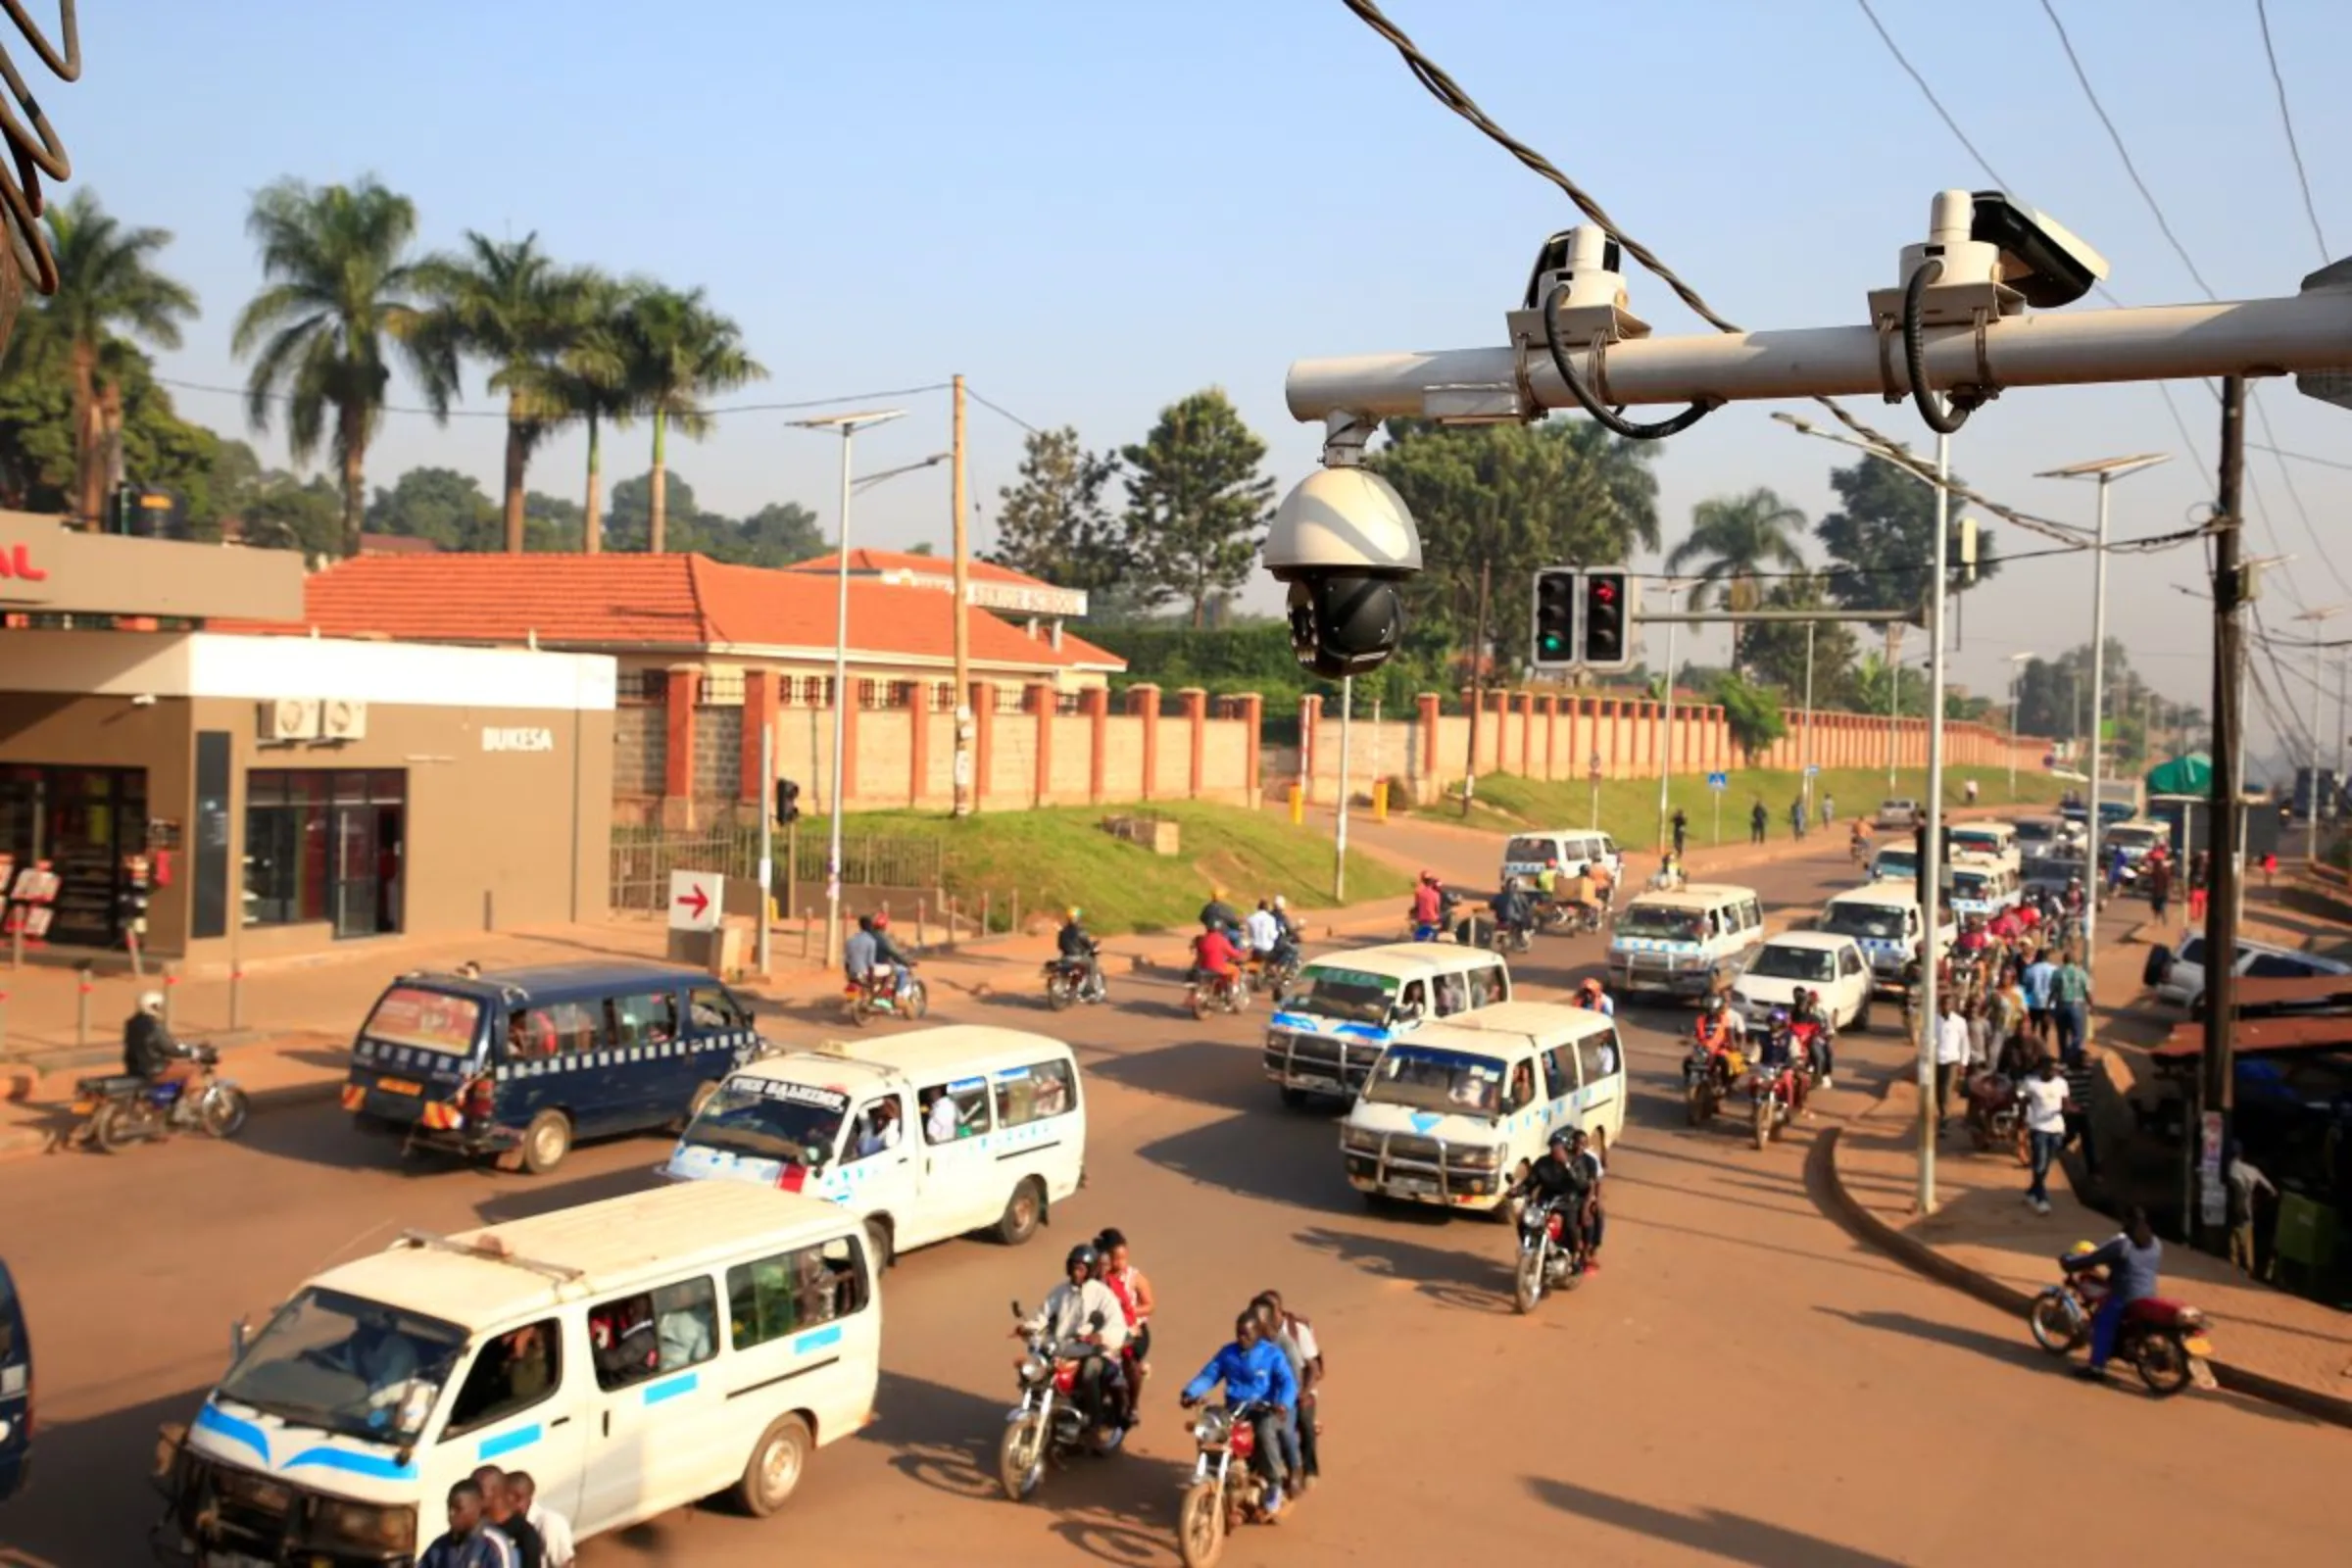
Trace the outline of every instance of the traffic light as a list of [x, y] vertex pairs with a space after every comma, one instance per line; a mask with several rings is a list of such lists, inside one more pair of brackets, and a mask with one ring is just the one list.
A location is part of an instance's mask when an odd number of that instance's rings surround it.
[[1582, 646], [1579, 663], [1594, 671], [1624, 670], [1633, 663], [1629, 632], [1631, 616], [1629, 574], [1620, 569], [1586, 570], [1580, 574]]
[[1579, 572], [1572, 567], [1540, 568], [1535, 575], [1533, 602], [1533, 665], [1538, 669], [1571, 667], [1577, 661], [1577, 643], [1575, 629]]
[[801, 787], [797, 782], [787, 778], [778, 778], [775, 783], [774, 819], [778, 824], [789, 824], [797, 820], [801, 813], [799, 802]]

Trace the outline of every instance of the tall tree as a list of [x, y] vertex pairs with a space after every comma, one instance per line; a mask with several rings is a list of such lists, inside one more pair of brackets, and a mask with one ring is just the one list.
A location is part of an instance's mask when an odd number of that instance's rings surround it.
[[766, 369], [746, 352], [737, 323], [710, 309], [701, 290], [684, 291], [654, 285], [634, 294], [621, 326], [631, 407], [652, 418], [653, 431], [648, 549], [657, 554], [666, 549], [666, 433], [673, 420], [684, 435], [700, 438], [711, 425], [702, 400], [709, 395], [731, 391], [766, 376]]
[[[1396, 488], [1415, 517], [1423, 543], [1425, 573], [1407, 584], [1408, 639], [1420, 630], [1471, 653], [1481, 669], [1494, 655], [1506, 628], [1528, 626], [1534, 571], [1549, 564], [1608, 564], [1659, 546], [1655, 478], [1648, 468], [1652, 448], [1612, 436], [1592, 421], [1562, 418], [1535, 425], [1442, 426], [1422, 421], [1390, 420], [1387, 442], [1367, 464]], [[1480, 644], [1473, 622], [1482, 566], [1491, 568], [1492, 597], [1485, 645]]]
[[559, 397], [568, 416], [584, 422], [586, 435], [586, 489], [581, 547], [587, 554], [599, 553], [603, 546], [602, 432], [605, 424], [625, 425], [634, 411], [630, 387], [626, 330], [629, 300], [645, 284], [615, 280], [597, 272], [582, 272], [572, 302], [572, 328], [559, 357]]
[[[1822, 517], [1814, 529], [1831, 557], [1830, 591], [1838, 603], [1850, 608], [1910, 610], [1925, 605], [1930, 592], [1935, 542], [1936, 489], [1885, 459], [1864, 458], [1847, 467], [1832, 469], [1831, 482], [1840, 501], [1839, 509]], [[1989, 538], [1980, 536], [1978, 584], [1990, 579], [2000, 567]], [[1903, 629], [1899, 622], [1893, 629], [1893, 648], [1899, 662]]]
[[377, 488], [366, 517], [371, 532], [424, 539], [447, 551], [473, 552], [495, 549], [503, 543], [501, 512], [472, 476], [447, 467], [409, 468], [389, 489]]
[[181, 346], [180, 324], [198, 314], [197, 298], [188, 287], [157, 270], [153, 262], [173, 236], [158, 227], [127, 228], [104, 209], [94, 191], [84, 188], [48, 209], [45, 220], [60, 277], [58, 292], [40, 301], [24, 321], [19, 356], [27, 365], [54, 358], [63, 362], [71, 386], [74, 471], [72, 510], [85, 525], [96, 525], [105, 507], [108, 445], [121, 435], [124, 338], [135, 338], [165, 350]]
[[[0, 506], [51, 514], [73, 511], [79, 493], [80, 454], [73, 375], [62, 346], [42, 344], [38, 312], [28, 311], [0, 364]], [[178, 417], [167, 390], [155, 382], [147, 358], [130, 342], [113, 339], [99, 356], [110, 447], [118, 444], [123, 472], [134, 482], [170, 489], [179, 497], [185, 518], [202, 534], [210, 534], [222, 511], [211, 477], [221, 444], [211, 430]]]
[[[1712, 587], [1725, 608], [1736, 611], [1759, 609], [1763, 594], [1763, 574], [1774, 566], [1793, 570], [1804, 564], [1789, 535], [1805, 526], [1804, 514], [1768, 488], [1757, 488], [1736, 496], [1709, 498], [1693, 507], [1691, 531], [1670, 551], [1665, 564], [1669, 572], [1679, 575], [1697, 565], [1695, 603]], [[1743, 666], [1747, 627], [1735, 627], [1734, 669]]]
[[500, 241], [468, 229], [459, 253], [432, 257], [420, 266], [420, 288], [432, 303], [413, 334], [416, 350], [429, 369], [424, 388], [435, 411], [444, 413], [459, 389], [461, 363], [474, 359], [488, 366], [488, 387], [507, 401], [503, 483], [503, 524], [507, 551], [520, 553], [524, 543], [524, 500], [529, 458], [553, 426], [570, 414], [564, 355], [587, 325], [581, 307], [589, 285], [584, 275], [564, 270], [540, 248], [535, 231], [516, 241]]
[[1212, 386], [1166, 407], [1144, 441], [1122, 449], [1127, 475], [1126, 536], [1134, 551], [1134, 572], [1153, 603], [1189, 603], [1194, 626], [1201, 625], [1210, 598], [1246, 582], [1271, 509], [1275, 481], [1258, 471], [1267, 450], [1221, 390]]
[[340, 468], [344, 553], [357, 555], [365, 516], [365, 457], [382, 413], [391, 377], [387, 349], [396, 344], [414, 360], [422, 379], [433, 373], [408, 344], [420, 317], [418, 264], [409, 255], [417, 220], [413, 203], [368, 176], [354, 186], [314, 187], [286, 178], [257, 193], [246, 224], [259, 249], [265, 286], [243, 309], [231, 344], [238, 357], [256, 356], [247, 382], [248, 417], [257, 430], [267, 430], [274, 402], [286, 402], [288, 446], [297, 462], [307, 462], [325, 443]]
[[1129, 570], [1127, 540], [1105, 502], [1105, 491], [1120, 469], [1116, 455], [1085, 450], [1073, 426], [1027, 434], [1017, 484], [1001, 488], [997, 546], [982, 559], [1073, 590], [1101, 592], [1119, 582]]

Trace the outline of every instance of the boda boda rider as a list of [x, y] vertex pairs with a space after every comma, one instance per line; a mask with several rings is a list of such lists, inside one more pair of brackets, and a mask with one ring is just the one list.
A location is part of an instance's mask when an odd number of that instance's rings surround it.
[[1231, 933], [1239, 932], [1243, 925], [1242, 917], [1228, 901], [1227, 889], [1220, 884], [1212, 888], [1211, 898], [1200, 909], [1199, 917], [1200, 923]]
[[1225, 928], [1213, 923], [1204, 923], [1204, 929], [1193, 940], [1194, 980], [1209, 980], [1221, 986], [1230, 986], [1234, 980], [1239, 954]]
[[1790, 1024], [1811, 1026], [1814, 1031], [1809, 1047], [1811, 1064], [1822, 1088], [1831, 1088], [1834, 1062], [1835, 1025], [1829, 1011], [1822, 1006], [1819, 990], [1799, 987], [1796, 992]]
[[1790, 1083], [1790, 1110], [1792, 1119], [1805, 1113], [1806, 1074], [1793, 1070], [1797, 1067], [1796, 1043], [1787, 1009], [1775, 1008], [1770, 1015], [1766, 1037], [1758, 1055], [1759, 1066], [1770, 1076], [1776, 1076], [1785, 1070], [1788, 1071]]
[[1497, 926], [1506, 933], [1523, 934], [1532, 928], [1532, 914], [1527, 898], [1517, 877], [1506, 879], [1491, 903], [1490, 906]]
[[1129, 1333], [1120, 1356], [1126, 1379], [1124, 1422], [1130, 1428], [1140, 1423], [1140, 1391], [1150, 1369], [1147, 1363], [1151, 1343], [1151, 1318], [1155, 1306], [1155, 1297], [1147, 1275], [1132, 1262], [1129, 1244], [1122, 1231], [1106, 1227], [1094, 1244], [1102, 1258], [1101, 1278], [1122, 1304]]
[[872, 915], [859, 915], [857, 929], [848, 936], [843, 945], [843, 958], [846, 976], [853, 985], [861, 986], [867, 982], [878, 961], [878, 946], [874, 933]]
[[1587, 1273], [1597, 1272], [1600, 1266], [1599, 1254], [1605, 1236], [1605, 1208], [1601, 1197], [1605, 1182], [1605, 1167], [1597, 1150], [1592, 1147], [1589, 1133], [1580, 1127], [1571, 1131], [1571, 1157], [1586, 1168], [1592, 1184], [1591, 1220], [1585, 1267]]
[[2069, 1276], [2101, 1266], [2108, 1269], [2108, 1291], [2091, 1320], [2089, 1361], [2075, 1376], [2091, 1381], [2103, 1381], [2126, 1309], [2133, 1301], [2155, 1296], [2163, 1246], [2154, 1233], [2144, 1208], [2135, 1204], [2127, 1210], [2124, 1230], [2096, 1249], [2070, 1253], [2059, 1260]]
[[887, 910], [877, 910], [872, 918], [872, 931], [875, 943], [875, 962], [892, 968], [896, 991], [902, 993], [907, 990], [915, 962], [896, 942], [889, 929], [889, 916]]
[[1100, 996], [1104, 988], [1099, 955], [1099, 943], [1083, 929], [1083, 908], [1072, 906], [1066, 910], [1064, 922], [1056, 933], [1056, 950], [1058, 958], [1074, 964], [1084, 964], [1085, 971], [1082, 989], [1086, 995]]
[[175, 1038], [164, 1020], [165, 999], [161, 992], [149, 991], [139, 997], [136, 1010], [124, 1021], [122, 1036], [124, 1072], [152, 1083], [175, 1083], [185, 1085], [197, 1076], [201, 1069], [193, 1049]]
[[1444, 893], [1440, 881], [1434, 872], [1425, 869], [1420, 872], [1411, 901], [1410, 911], [1414, 941], [1433, 941], [1444, 918]]
[[1565, 1128], [1550, 1135], [1547, 1153], [1535, 1161], [1505, 1196], [1540, 1201], [1544, 1211], [1558, 1210], [1564, 1218], [1563, 1245], [1571, 1255], [1571, 1273], [1583, 1273], [1591, 1239], [1595, 1194], [1591, 1165], [1575, 1157], [1573, 1135]]
[[1253, 1461], [1268, 1486], [1263, 1515], [1270, 1524], [1282, 1508], [1285, 1475], [1281, 1461], [1285, 1421], [1298, 1407], [1298, 1389], [1285, 1352], [1263, 1340], [1258, 1313], [1253, 1309], [1243, 1312], [1235, 1321], [1235, 1342], [1220, 1349], [1182, 1391], [1179, 1404], [1190, 1410], [1221, 1382], [1228, 1405], [1238, 1414], [1244, 1406], [1255, 1406], [1249, 1416], [1255, 1440]]
[[1127, 1341], [1126, 1313], [1115, 1292], [1100, 1278], [1102, 1258], [1095, 1246], [1083, 1244], [1073, 1248], [1065, 1258], [1065, 1280], [1051, 1290], [1039, 1309], [1012, 1329], [1015, 1340], [1042, 1336], [1053, 1347], [1069, 1341], [1099, 1345], [1105, 1353], [1077, 1361], [1078, 1406], [1092, 1424], [1105, 1425], [1122, 1414], [1106, 1407], [1102, 1385], [1107, 1369], [1115, 1363]]

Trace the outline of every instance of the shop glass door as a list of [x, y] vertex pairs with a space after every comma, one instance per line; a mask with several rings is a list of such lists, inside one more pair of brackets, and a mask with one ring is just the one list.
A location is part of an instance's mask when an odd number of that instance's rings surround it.
[[376, 935], [380, 929], [373, 809], [366, 807], [337, 805], [332, 814], [336, 863], [334, 923], [337, 938]]

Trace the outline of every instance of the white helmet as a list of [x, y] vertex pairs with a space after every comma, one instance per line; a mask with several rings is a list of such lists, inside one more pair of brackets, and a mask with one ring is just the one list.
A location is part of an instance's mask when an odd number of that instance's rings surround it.
[[139, 996], [137, 1004], [141, 1012], [160, 1016], [165, 1008], [165, 997], [160, 991], [147, 991]]

